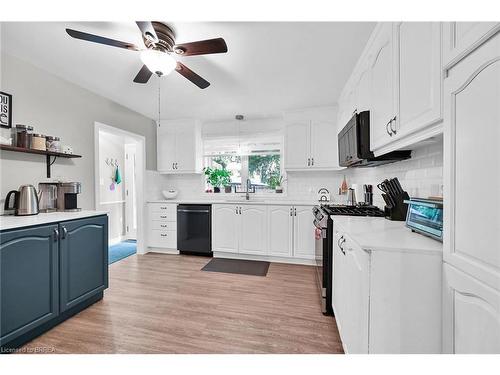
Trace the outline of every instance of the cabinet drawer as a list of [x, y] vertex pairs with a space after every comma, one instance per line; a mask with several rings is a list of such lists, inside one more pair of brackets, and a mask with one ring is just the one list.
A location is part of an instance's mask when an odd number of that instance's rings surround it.
[[163, 213], [159, 212], [154, 212], [156, 213], [150, 213], [149, 217], [151, 221], [174, 222], [176, 222], [176, 212], [167, 212]]
[[150, 223], [150, 228], [151, 230], [170, 231], [176, 231], [177, 229], [177, 223], [172, 221], [168, 221], [152, 220]]
[[168, 213], [173, 212], [171, 213], [176, 213], [177, 204], [159, 203], [150, 203], [149, 206], [150, 213]]
[[177, 232], [173, 230], [169, 230], [165, 231], [161, 230], [150, 230], [148, 237], [148, 246], [153, 247], [165, 248], [176, 249], [177, 247]]

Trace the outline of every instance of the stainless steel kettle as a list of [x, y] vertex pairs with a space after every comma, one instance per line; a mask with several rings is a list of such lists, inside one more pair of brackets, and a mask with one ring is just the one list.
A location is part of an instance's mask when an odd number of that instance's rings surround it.
[[[14, 190], [10, 191], [6, 196], [4, 210], [6, 211], [11, 210], [15, 210], [15, 215], [19, 216], [30, 215], [37, 215], [39, 212], [39, 203], [37, 193], [35, 187], [32, 185], [21, 185], [18, 191]], [[13, 205], [9, 205], [12, 195], [14, 195], [14, 201]]]

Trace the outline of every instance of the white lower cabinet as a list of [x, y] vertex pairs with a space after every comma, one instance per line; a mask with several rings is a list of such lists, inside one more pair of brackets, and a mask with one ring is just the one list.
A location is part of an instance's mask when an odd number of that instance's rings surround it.
[[444, 320], [443, 333], [443, 349], [445, 353], [468, 354], [500, 354], [500, 291], [494, 289], [472, 277], [445, 263], [444, 268], [444, 289], [443, 293], [444, 307], [444, 314], [450, 318]]
[[177, 204], [165, 203], [148, 203], [148, 220], [147, 239], [146, 243], [148, 247], [167, 249], [177, 249], [177, 218], [176, 214], [177, 208]]
[[348, 353], [384, 353], [388, 354], [403, 353], [441, 353], [441, 280], [442, 256], [441, 252], [382, 250], [367, 250], [362, 248], [346, 233], [339, 228], [334, 240], [333, 289], [332, 303], [344, 350]]
[[309, 262], [314, 260], [314, 235], [311, 210], [313, 206], [291, 206], [283, 205], [243, 204], [239, 205], [229, 204], [214, 204], [212, 212], [213, 251], [217, 253], [228, 253], [253, 256], [275, 257], [284, 259], [288, 258], [297, 261]]

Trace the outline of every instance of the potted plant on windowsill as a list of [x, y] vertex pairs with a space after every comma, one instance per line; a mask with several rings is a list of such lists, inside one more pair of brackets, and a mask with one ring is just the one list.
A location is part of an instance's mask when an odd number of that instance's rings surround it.
[[283, 193], [283, 184], [285, 181], [285, 179], [283, 175], [274, 175], [269, 178], [269, 186], [273, 189], [274, 189], [276, 193]]
[[220, 169], [212, 168], [207, 166], [204, 170], [204, 174], [206, 175], [207, 181], [214, 189], [214, 193], [219, 193], [221, 186], [227, 187], [228, 185], [230, 188], [230, 182], [231, 172], [225, 169], [226, 168]]

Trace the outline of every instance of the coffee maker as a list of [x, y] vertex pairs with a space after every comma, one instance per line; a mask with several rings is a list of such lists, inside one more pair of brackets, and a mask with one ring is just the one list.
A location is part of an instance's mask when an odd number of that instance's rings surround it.
[[48, 213], [57, 211], [57, 188], [58, 182], [42, 182], [38, 184], [38, 192], [40, 212]]
[[57, 211], [64, 211], [69, 212], [80, 211], [82, 208], [78, 208], [77, 201], [77, 196], [81, 191], [81, 182], [58, 182], [57, 185]]

